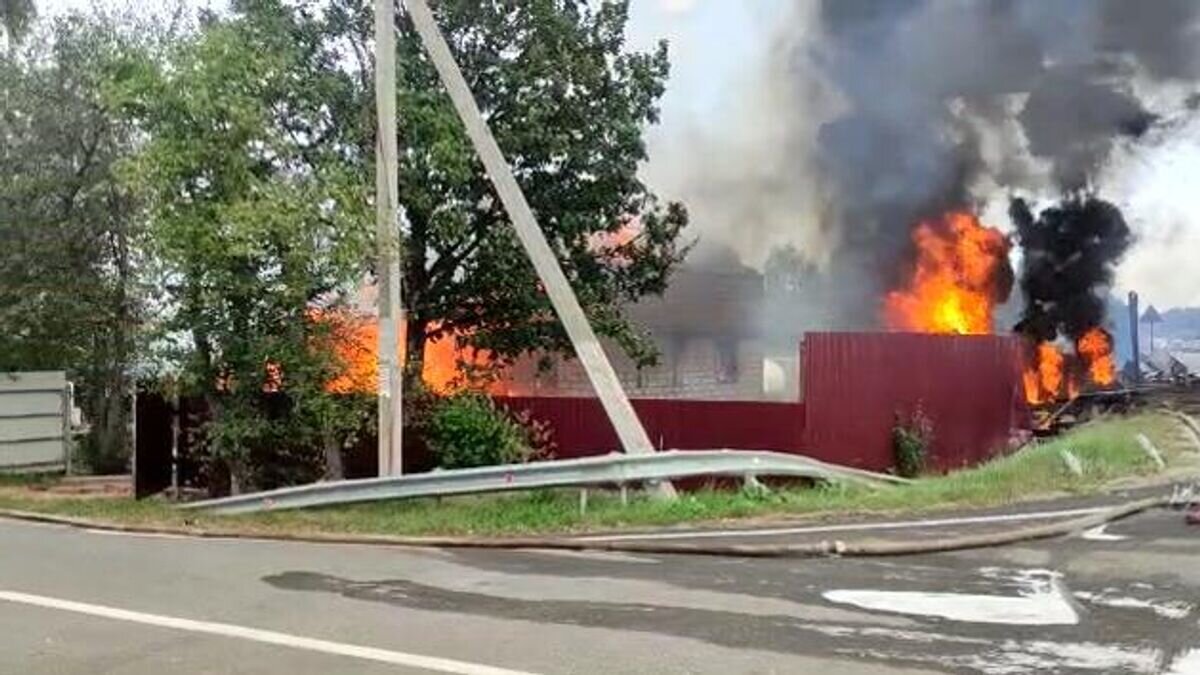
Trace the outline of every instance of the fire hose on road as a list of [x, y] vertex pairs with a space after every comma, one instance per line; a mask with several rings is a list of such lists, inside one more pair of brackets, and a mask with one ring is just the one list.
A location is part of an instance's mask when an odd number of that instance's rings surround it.
[[767, 558], [873, 557], [925, 554], [992, 547], [1075, 534], [1155, 508], [1190, 506], [1200, 497], [1194, 490], [1177, 490], [1172, 494], [1128, 501], [1086, 515], [1044, 524], [1020, 527], [999, 532], [938, 537], [925, 540], [892, 540], [864, 539], [855, 541], [831, 540], [793, 544], [702, 544], [695, 543], [623, 540], [608, 541], [592, 538], [545, 537], [490, 538], [482, 537], [438, 537], [303, 533], [249, 533], [233, 530], [137, 525], [129, 525], [22, 511], [0, 510], [0, 517], [128, 534], [174, 535], [203, 538], [262, 540], [332, 544], [505, 550], [528, 549]]

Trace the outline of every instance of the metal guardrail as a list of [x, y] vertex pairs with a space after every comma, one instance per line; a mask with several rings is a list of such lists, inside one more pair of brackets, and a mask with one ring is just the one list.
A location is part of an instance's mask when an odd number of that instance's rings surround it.
[[650, 483], [702, 476], [732, 476], [752, 480], [759, 476], [800, 477], [868, 483], [907, 482], [898, 477], [838, 466], [801, 456], [767, 451], [708, 450], [704, 451], [668, 451], [647, 455], [610, 454], [605, 456], [464, 469], [398, 476], [319, 483], [185, 504], [182, 509], [204, 510], [221, 515], [338, 505], [392, 499], [401, 499], [537, 489]]

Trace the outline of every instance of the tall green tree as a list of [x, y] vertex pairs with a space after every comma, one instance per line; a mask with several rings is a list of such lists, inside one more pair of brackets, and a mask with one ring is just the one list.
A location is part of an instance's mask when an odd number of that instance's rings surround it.
[[[442, 0], [433, 4], [438, 21], [483, 111], [594, 326], [642, 364], [654, 361], [655, 348], [621, 310], [645, 294], [661, 293], [688, 249], [679, 239], [688, 217], [681, 203], [662, 204], [637, 175], [639, 166], [647, 157], [643, 132], [656, 121], [670, 66], [665, 42], [649, 53], [629, 52], [623, 36], [628, 17], [628, 0], [497, 0]], [[570, 344], [449, 101], [406, 15], [398, 25], [399, 195], [408, 225], [403, 230], [404, 293], [410, 373], [419, 373], [423, 345], [430, 340], [453, 339], [492, 351], [501, 362], [532, 351], [570, 352]], [[364, 93], [370, 89], [371, 67], [369, 56], [370, 5], [359, 0], [334, 0], [324, 30], [353, 54]], [[372, 131], [361, 132], [363, 157], [372, 157]], [[371, 121], [369, 111], [356, 119]]]
[[[206, 433], [213, 456], [231, 472], [234, 489], [313, 479], [322, 460], [304, 449], [323, 446], [331, 435], [363, 423], [349, 400], [336, 398], [323, 388], [337, 370], [329, 324], [316, 319], [314, 311], [351, 291], [363, 272], [371, 223], [358, 144], [347, 139], [355, 124], [344, 125], [338, 113], [355, 94], [351, 77], [339, 67], [339, 57], [312, 28], [290, 12], [279, 11], [250, 22], [243, 17], [207, 17], [197, 33], [172, 46], [163, 65], [146, 77], [127, 104], [146, 132], [148, 140], [126, 179], [143, 188], [152, 210], [152, 251], [165, 270], [172, 329], [185, 338], [184, 382], [207, 398], [212, 420]], [[286, 392], [286, 406], [269, 393]]]
[[[196, 35], [175, 47], [127, 105], [148, 139], [128, 182], [143, 187], [151, 208], [153, 253], [166, 270], [173, 321], [183, 340], [190, 383], [207, 396], [215, 419], [208, 433], [213, 449], [236, 474], [261, 483], [255, 451], [288, 436], [355, 423], [321, 387], [338, 367], [323, 322], [310, 320], [311, 309], [349, 294], [373, 264], [371, 193], [375, 142], [369, 4], [361, 0], [234, 0], [227, 15], [205, 17]], [[661, 292], [687, 249], [678, 240], [687, 218], [680, 204], [661, 205], [636, 174], [646, 156], [643, 133], [656, 119], [668, 68], [665, 44], [651, 53], [629, 53], [624, 44], [626, 1], [543, 0], [479, 2], [446, 0], [435, 5], [439, 19], [550, 240], [596, 327], [642, 361], [653, 358], [653, 348], [622, 314], [622, 306], [647, 293]], [[401, 232], [411, 372], [419, 373], [424, 343], [452, 338], [492, 351], [503, 361], [527, 352], [569, 350], [569, 343], [412, 28], [401, 19], [399, 29], [400, 195], [407, 218]], [[282, 415], [264, 407], [263, 391], [284, 390], [295, 405]]]
[[92, 432], [84, 445], [93, 470], [121, 470], [129, 456], [128, 405], [129, 378], [140, 321], [140, 280], [136, 271], [144, 221], [138, 203], [115, 175], [116, 166], [133, 152], [135, 131], [114, 102], [113, 94], [129, 76], [142, 48], [134, 37], [113, 21], [97, 16], [72, 15], [41, 29], [38, 40], [0, 60], [0, 221], [0, 369], [66, 369], [79, 386], [80, 398]]

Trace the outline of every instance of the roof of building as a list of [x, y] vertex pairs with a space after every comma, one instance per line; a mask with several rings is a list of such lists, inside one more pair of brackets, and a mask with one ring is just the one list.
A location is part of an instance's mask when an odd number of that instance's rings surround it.
[[754, 270], [740, 265], [715, 267], [682, 269], [675, 274], [663, 296], [644, 298], [628, 310], [630, 317], [660, 338], [670, 334], [748, 336], [756, 335], [761, 331], [757, 314], [762, 308], [764, 292], [762, 275]]

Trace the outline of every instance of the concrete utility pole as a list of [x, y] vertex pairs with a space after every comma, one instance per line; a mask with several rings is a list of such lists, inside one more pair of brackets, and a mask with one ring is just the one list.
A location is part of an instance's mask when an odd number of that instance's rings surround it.
[[1140, 361], [1139, 326], [1139, 295], [1134, 291], [1130, 291], [1128, 295], [1129, 319], [1129, 324], [1131, 341], [1132, 355], [1133, 382], [1134, 386], [1140, 386], [1141, 382]]
[[[458, 113], [513, 224], [519, 239], [531, 260], [626, 453], [635, 454], [653, 453], [654, 449], [595, 333], [589, 323], [554, 253], [537, 223], [528, 203], [482, 115], [472, 94], [439, 29], [426, 0], [406, 0], [406, 6], [415, 27]], [[673, 493], [669, 483], [662, 486], [662, 492]]]
[[377, 267], [377, 296], [379, 331], [378, 358], [378, 472], [380, 476], [402, 474], [402, 377], [399, 344], [399, 323], [402, 318], [400, 290], [399, 237], [397, 220], [398, 198], [397, 194], [398, 156], [396, 133], [395, 50], [395, 13], [393, 0], [375, 0], [375, 77], [377, 110], [376, 177], [377, 233], [379, 256]]

